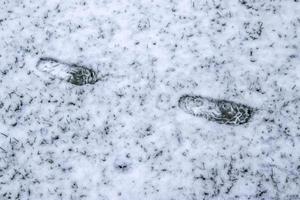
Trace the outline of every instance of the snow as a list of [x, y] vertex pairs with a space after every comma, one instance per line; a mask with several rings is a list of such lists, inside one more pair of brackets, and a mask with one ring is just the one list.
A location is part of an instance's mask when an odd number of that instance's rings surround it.
[[[300, 199], [300, 99], [299, 95], [300, 81], [299, 37], [300, 31], [300, 5], [298, 1], [274, 0], [235, 0], [231, 1], [171, 0], [113, 0], [74, 0], [70, 1], [48, 0], [35, 1], [31, 0], [2, 0], [0, 4], [0, 187], [0, 199], [64, 199], [76, 200], [149, 199], [169, 200], [175, 199]], [[178, 99], [185, 94], [205, 96], [215, 99], [225, 99], [259, 109], [249, 123], [239, 126], [223, 125], [186, 113], [178, 107]], [[41, 57], [49, 57], [92, 69], [106, 78], [94, 84], [78, 86], [39, 71], [36, 66]]]

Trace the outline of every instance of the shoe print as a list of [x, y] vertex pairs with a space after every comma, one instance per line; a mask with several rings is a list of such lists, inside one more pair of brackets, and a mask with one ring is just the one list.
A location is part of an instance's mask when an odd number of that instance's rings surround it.
[[206, 97], [189, 95], [181, 96], [178, 102], [179, 108], [181, 108], [184, 112], [188, 113], [197, 117], [202, 117], [210, 121], [216, 122], [220, 124], [235, 125], [239, 125], [247, 123], [251, 118], [254, 113], [254, 109], [246, 105], [241, 104], [230, 101], [224, 100], [220, 100]]
[[95, 71], [86, 67], [77, 65], [75, 64], [69, 64], [53, 58], [45, 57], [44, 58], [40, 58], [37, 64], [37, 69], [43, 72], [45, 72], [51, 75], [52, 77], [61, 79], [75, 85], [80, 86], [88, 84], [94, 84], [99, 80]]

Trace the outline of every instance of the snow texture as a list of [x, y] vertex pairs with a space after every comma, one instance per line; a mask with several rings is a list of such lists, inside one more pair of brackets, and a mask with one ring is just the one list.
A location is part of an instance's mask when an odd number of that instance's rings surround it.
[[[0, 0], [0, 199], [41, 200], [213, 200], [257, 200], [300, 200], [300, 53], [300, 4], [299, 0], [146, 0], [69, 0]], [[218, 123], [184, 112], [178, 105], [178, 100], [185, 95], [193, 95], [236, 102], [258, 110], [248, 123], [234, 126]], [[55, 77], [36, 68], [41, 58], [51, 58], [71, 66], [83, 66], [101, 78], [91, 84], [74, 85], [65, 78], [69, 71], [55, 71]]]

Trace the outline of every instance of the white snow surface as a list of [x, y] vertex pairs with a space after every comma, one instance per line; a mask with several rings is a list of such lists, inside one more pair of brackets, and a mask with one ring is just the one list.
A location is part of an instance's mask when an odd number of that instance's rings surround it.
[[[44, 200], [201, 200], [266, 199], [300, 200], [300, 38], [300, 0], [110, 0], [0, 0], [0, 199]], [[224, 99], [244, 104], [259, 109], [248, 124], [238, 126], [223, 125], [187, 114], [178, 107], [178, 99], [184, 94], [199, 95], [217, 99]], [[77, 86], [37, 71], [36, 64], [41, 57], [50, 57], [91, 68], [101, 75], [110, 74], [106, 79], [93, 84]]]

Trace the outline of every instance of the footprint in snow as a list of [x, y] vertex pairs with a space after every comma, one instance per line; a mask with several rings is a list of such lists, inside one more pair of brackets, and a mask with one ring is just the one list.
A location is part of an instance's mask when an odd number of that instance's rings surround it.
[[178, 101], [178, 106], [185, 112], [192, 115], [197, 117], [201, 117], [206, 119], [220, 124], [235, 125], [241, 125], [249, 122], [254, 113], [256, 109], [246, 105], [226, 100], [215, 99], [207, 97], [191, 95], [182, 95]]
[[48, 73], [50, 76], [64, 80], [70, 83], [75, 85], [80, 86], [88, 84], [94, 84], [101, 79], [97, 77], [97, 73], [93, 70], [83, 66], [78, 66], [80, 65], [66, 63], [57, 59], [48, 57], [42, 57], [44, 58], [40, 58], [36, 66], [38, 70]]

